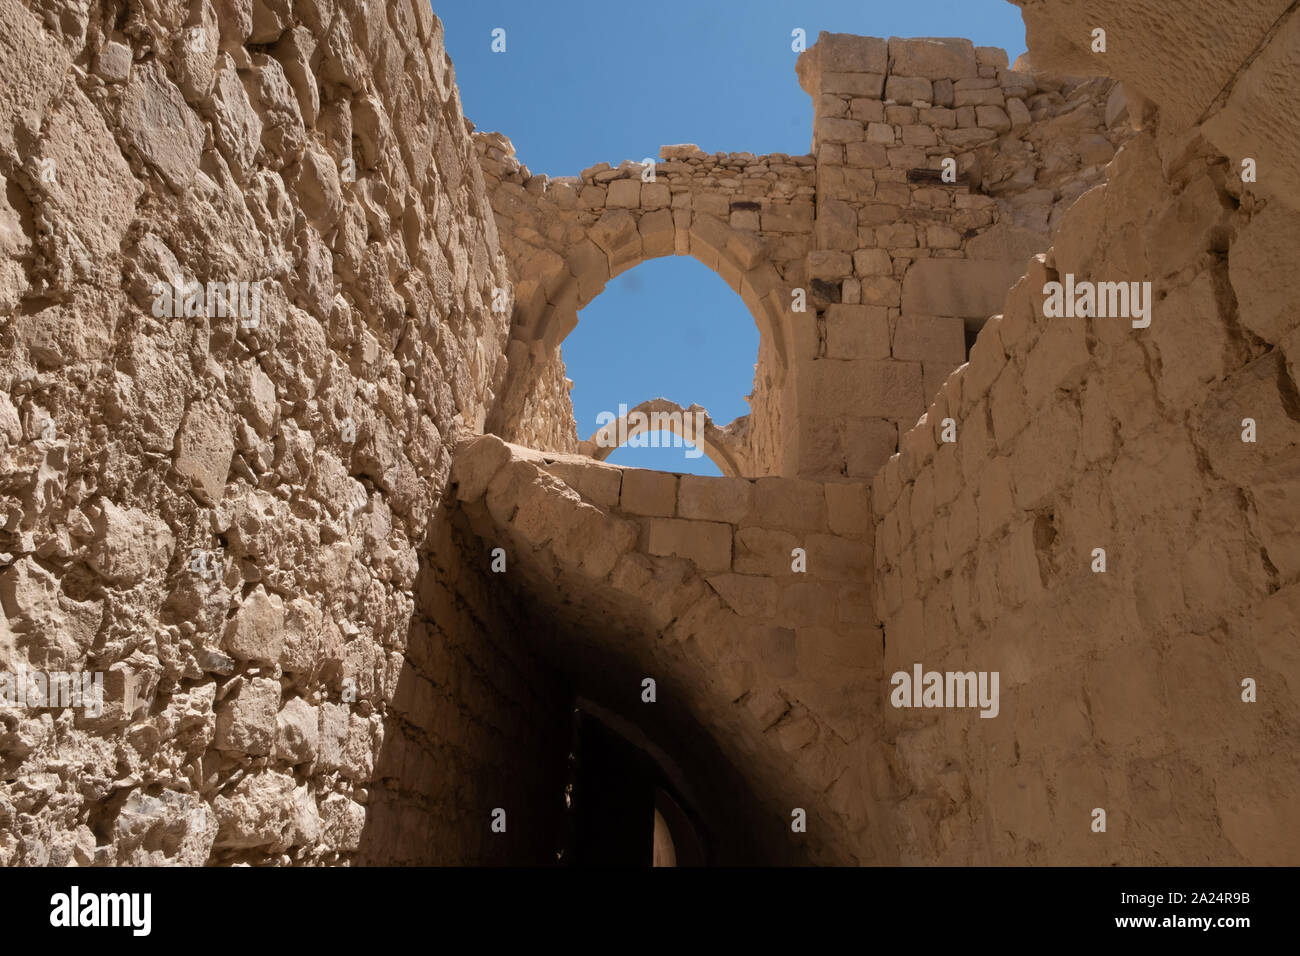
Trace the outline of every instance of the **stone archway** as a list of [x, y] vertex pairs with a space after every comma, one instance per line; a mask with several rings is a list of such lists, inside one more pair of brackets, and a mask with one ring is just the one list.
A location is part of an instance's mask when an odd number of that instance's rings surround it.
[[692, 146], [665, 146], [654, 165], [625, 163], [615, 170], [603, 163], [576, 177], [551, 178], [531, 175], [515, 161], [510, 143], [498, 134], [477, 134], [477, 143], [514, 284], [509, 354], [510, 378], [492, 427], [512, 436], [526, 409], [555, 399], [562, 386], [556, 363], [558, 346], [577, 324], [579, 311], [597, 297], [612, 278], [648, 260], [673, 255], [691, 256], [721, 277], [745, 303], [759, 331], [759, 352], [753, 392], [750, 434], [773, 436], [762, 441], [764, 462], [749, 456], [748, 466], [767, 474], [777, 469], [780, 424], [793, 391], [786, 378], [798, 354], [816, 355], [817, 335], [814, 323], [798, 323], [790, 307], [796, 289], [805, 288], [805, 259], [813, 245], [815, 163], [811, 157], [757, 156], [748, 153], [706, 154]]
[[701, 406], [693, 405], [685, 409], [668, 399], [656, 398], [639, 404], [618, 419], [605, 425], [579, 444], [579, 452], [604, 462], [613, 452], [637, 436], [648, 432], [669, 431], [686, 443], [696, 447], [716, 465], [725, 477], [740, 477], [748, 472], [743, 443], [743, 416], [738, 429], [735, 422], [723, 428], [716, 426]]

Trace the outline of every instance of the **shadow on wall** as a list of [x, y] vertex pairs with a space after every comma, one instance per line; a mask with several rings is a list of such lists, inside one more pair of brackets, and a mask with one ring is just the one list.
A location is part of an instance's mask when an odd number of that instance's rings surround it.
[[[798, 846], [755, 838], [781, 829], [689, 711], [689, 690], [662, 680], [653, 706], [641, 701], [643, 670], [626, 650], [647, 639], [613, 627], [601, 634], [577, 634], [523, 589], [524, 568], [492, 574], [493, 549], [474, 535], [462, 510], [441, 508], [434, 518], [415, 586], [416, 606], [402, 656], [389, 647], [389, 660], [401, 668], [383, 728], [356, 848], [356, 862], [367, 865], [536, 865], [609, 862], [592, 851], [593, 834], [638, 824], [622, 804], [611, 768], [637, 766], [645, 773], [647, 867], [655, 806], [666, 807], [682, 861], [738, 865], [800, 862]], [[588, 754], [597, 747], [618, 758], [590, 768], [586, 797], [595, 785], [606, 801], [578, 801], [575, 811], [565, 811], [565, 785], [571, 781], [575, 700], [588, 716]], [[368, 662], [349, 654], [345, 673], [356, 678], [358, 694], [339, 746], [370, 747], [363, 716], [370, 711], [364, 668], [389, 666], [382, 660]]]

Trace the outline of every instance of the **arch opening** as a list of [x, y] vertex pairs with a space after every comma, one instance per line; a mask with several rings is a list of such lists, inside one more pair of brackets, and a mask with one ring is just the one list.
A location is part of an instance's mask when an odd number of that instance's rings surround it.
[[[739, 475], [742, 455], [733, 436], [745, 429], [761, 338], [744, 303], [711, 270], [688, 258], [644, 262], [612, 282], [583, 310], [581, 323], [566, 337], [562, 348], [581, 452], [617, 464], [697, 474]], [[720, 429], [714, 420], [730, 423]]]

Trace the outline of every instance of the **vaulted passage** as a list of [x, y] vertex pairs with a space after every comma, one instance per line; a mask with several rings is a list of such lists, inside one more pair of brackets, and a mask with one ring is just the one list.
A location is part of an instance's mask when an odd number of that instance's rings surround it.
[[[682, 769], [671, 794], [698, 817], [710, 861], [753, 858], [832, 862], [885, 860], [884, 845], [868, 826], [870, 795], [889, 785], [884, 763], [875, 747], [877, 697], [867, 691], [878, 678], [880, 642], [873, 632], [867, 589], [862, 582], [870, 561], [868, 505], [864, 486], [774, 478], [751, 480], [678, 475], [598, 464], [586, 457], [534, 452], [485, 435], [460, 445], [453, 469], [454, 493], [485, 549], [502, 548], [508, 570], [501, 582], [526, 601], [545, 628], [533, 645], [583, 695], [626, 722]], [[805, 834], [790, 828], [797, 809], [810, 821]], [[645, 700], [646, 679], [653, 680], [654, 702]]]

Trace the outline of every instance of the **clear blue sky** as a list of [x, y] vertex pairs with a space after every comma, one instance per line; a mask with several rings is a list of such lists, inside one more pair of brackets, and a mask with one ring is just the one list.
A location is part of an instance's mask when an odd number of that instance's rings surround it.
[[[1018, 8], [1002, 0], [656, 0], [648, 3], [569, 0], [435, 0], [433, 10], [442, 20], [466, 115], [479, 129], [500, 131], [513, 141], [518, 158], [535, 172], [569, 176], [597, 163], [657, 156], [661, 145], [691, 142], [708, 151], [807, 154], [811, 144], [812, 103], [795, 77], [791, 32], [802, 27], [811, 46], [821, 30], [875, 36], [959, 36], [1007, 50], [1012, 62], [1024, 49], [1024, 31]], [[754, 321], [741, 300], [718, 276], [689, 256], [649, 261], [619, 276], [579, 315], [579, 324], [563, 344], [580, 437], [590, 437], [598, 413], [663, 395], [685, 406], [698, 401], [719, 425], [747, 412], [758, 342]], [[704, 474], [718, 474], [707, 458], [687, 459], [681, 449], [620, 449], [610, 462]], [[492, 53], [492, 30], [505, 29], [506, 52]]]

